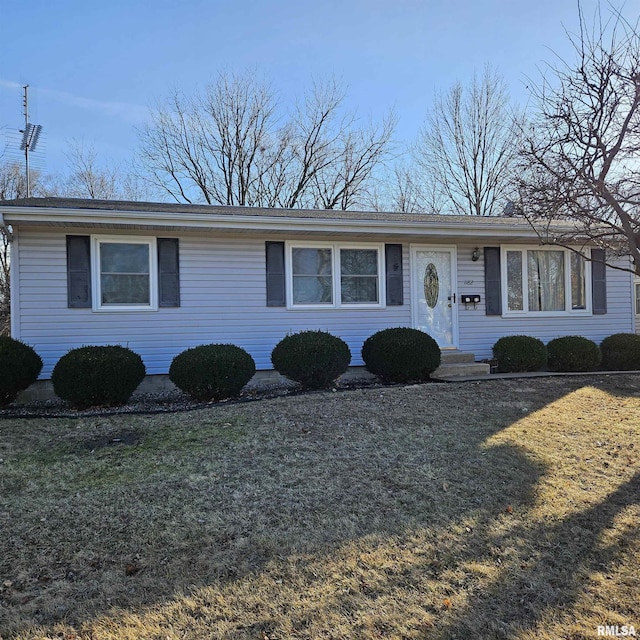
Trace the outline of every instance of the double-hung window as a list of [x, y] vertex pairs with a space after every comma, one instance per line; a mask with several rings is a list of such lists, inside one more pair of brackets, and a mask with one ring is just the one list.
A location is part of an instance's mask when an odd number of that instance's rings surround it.
[[288, 303], [289, 307], [381, 307], [384, 303], [381, 273], [383, 273], [383, 252], [380, 245], [348, 245], [333, 243], [322, 244], [302, 243], [289, 243], [287, 257], [289, 278]]
[[157, 254], [155, 238], [114, 236], [93, 236], [92, 266], [93, 284], [93, 306], [95, 310], [153, 310], [158, 308], [157, 293]]
[[591, 312], [590, 278], [590, 266], [588, 260], [580, 254], [565, 248], [515, 247], [502, 247], [502, 261], [507, 268], [503, 270], [503, 308], [505, 314], [544, 314], [553, 315], [569, 313], [585, 314]]

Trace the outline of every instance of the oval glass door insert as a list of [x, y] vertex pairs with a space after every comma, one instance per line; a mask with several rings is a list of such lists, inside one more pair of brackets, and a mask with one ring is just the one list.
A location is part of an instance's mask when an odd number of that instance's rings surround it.
[[424, 280], [424, 291], [426, 304], [431, 308], [435, 308], [437, 304], [439, 295], [439, 279], [436, 266], [432, 263], [429, 263], [425, 269]]

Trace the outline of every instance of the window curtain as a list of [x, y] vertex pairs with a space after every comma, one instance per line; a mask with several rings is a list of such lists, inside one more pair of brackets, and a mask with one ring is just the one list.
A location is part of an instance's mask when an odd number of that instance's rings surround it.
[[528, 251], [527, 265], [528, 271], [528, 283], [529, 311], [560, 311], [565, 310], [564, 252], [556, 251]]

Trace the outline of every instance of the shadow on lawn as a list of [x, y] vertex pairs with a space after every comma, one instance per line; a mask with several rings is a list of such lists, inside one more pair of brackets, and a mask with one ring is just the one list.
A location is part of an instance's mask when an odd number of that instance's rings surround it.
[[[454, 616], [451, 622], [439, 631], [439, 637], [446, 638], [480, 637], [486, 639], [514, 637], [513, 624], [521, 632], [525, 630], [534, 631], [542, 616], [553, 607], [557, 612], [569, 610], [581, 594], [592, 572], [606, 572], [638, 536], [637, 526], [628, 530], [613, 543], [602, 546], [601, 536], [613, 523], [616, 516], [630, 506], [640, 503], [640, 472], [592, 508], [580, 512], [568, 517], [555, 526], [540, 526], [524, 533], [527, 549], [522, 549], [520, 570], [511, 575], [505, 572], [487, 589], [468, 602], [465, 608]], [[485, 545], [499, 546], [506, 541], [488, 535]], [[597, 624], [612, 624], [611, 620], [602, 619]], [[478, 620], [487, 620], [484, 626], [478, 627]], [[519, 535], [519, 531], [511, 531], [510, 535]], [[597, 633], [594, 626], [591, 634]], [[627, 624], [634, 623], [632, 618]]]
[[[441, 390], [432, 395], [417, 388], [368, 391], [317, 407], [312, 397], [299, 396], [293, 406], [276, 400], [272, 405], [275, 423], [225, 442], [211, 441], [211, 455], [178, 451], [162, 460], [163, 481], [152, 469], [119, 487], [117, 473], [96, 480], [95, 490], [55, 495], [20, 539], [22, 573], [22, 593], [0, 593], [0, 638], [4, 623], [14, 634], [38, 623], [50, 629], [57, 621], [77, 628], [118, 606], [129, 612], [141, 606], [168, 602], [181, 592], [192, 592], [212, 584], [229, 584], [263, 571], [268, 563], [296, 555], [331, 556], [347, 543], [369, 536], [401, 536], [420, 529], [443, 531], [467, 521], [475, 523], [465, 547], [448, 553], [446, 540], [440, 546], [440, 561], [454, 568], [508, 542], [489, 530], [508, 507], [525, 510], [535, 503], [537, 485], [547, 470], [516, 445], [482, 446], [490, 437], [523, 418], [521, 407], [497, 407], [494, 392], [478, 385], [473, 406], [450, 408], [451, 423], [436, 418], [449, 398]], [[620, 510], [638, 500], [640, 477], [636, 476], [601, 503], [554, 526], [508, 531], [524, 540], [517, 559], [528, 565], [511, 577], [504, 572], [485, 592], [471, 597], [465, 609], [453, 615], [446, 627], [437, 629], [437, 638], [465, 638], [478, 633], [477, 619], [481, 610], [493, 620], [482, 638], [507, 638], [510, 623], [533, 629], [546, 607], [567, 606], [575, 601], [582, 585], [582, 569], [603, 567], [616, 559], [616, 548], [596, 548], [599, 537]], [[527, 412], [532, 413], [579, 387], [580, 382], [551, 383], [536, 397], [527, 397]], [[100, 527], [74, 529], [74, 517], [89, 507], [101, 515]], [[265, 638], [264, 622], [257, 614], [254, 622], [236, 637]], [[28, 546], [35, 545], [52, 558], [52, 569], [38, 576], [38, 557]], [[602, 382], [603, 391], [636, 395], [631, 387], [620, 390], [612, 380]], [[20, 617], [1, 620], [6, 606], [15, 607]], [[393, 428], [395, 418], [407, 415], [403, 430]], [[45, 594], [54, 584], [58, 595], [47, 604]], [[278, 427], [277, 438], [261, 439], [265, 432]], [[433, 571], [433, 558], [424, 558], [424, 571]], [[149, 419], [149, 435], [163, 418]], [[406, 411], [418, 401], [424, 411]], [[239, 415], [253, 408], [231, 409]], [[277, 413], [287, 406], [286, 418]], [[69, 547], [68, 536], [77, 536]]]

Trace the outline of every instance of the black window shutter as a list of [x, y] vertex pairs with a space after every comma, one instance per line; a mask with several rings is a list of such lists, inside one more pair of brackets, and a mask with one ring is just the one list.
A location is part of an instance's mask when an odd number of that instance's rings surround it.
[[607, 313], [606, 276], [606, 257], [605, 250], [601, 249], [591, 249], [592, 270], [592, 294], [593, 314], [599, 315]]
[[157, 238], [158, 264], [159, 307], [180, 307], [180, 302], [179, 251], [179, 243], [178, 239], [172, 238]]
[[68, 308], [92, 308], [91, 291], [91, 270], [90, 247], [90, 236], [80, 236], [66, 235], [67, 253], [67, 280]]
[[286, 306], [285, 285], [285, 242], [266, 241], [265, 245], [266, 257], [266, 292], [267, 306], [272, 307], [281, 307]]
[[484, 247], [484, 254], [485, 284], [485, 301], [486, 315], [502, 315], [501, 275], [500, 272], [501, 266], [500, 251], [500, 247]]
[[385, 244], [385, 251], [386, 279], [386, 304], [389, 306], [399, 306], [403, 305], [403, 291], [404, 287], [403, 278], [403, 269], [402, 244]]

